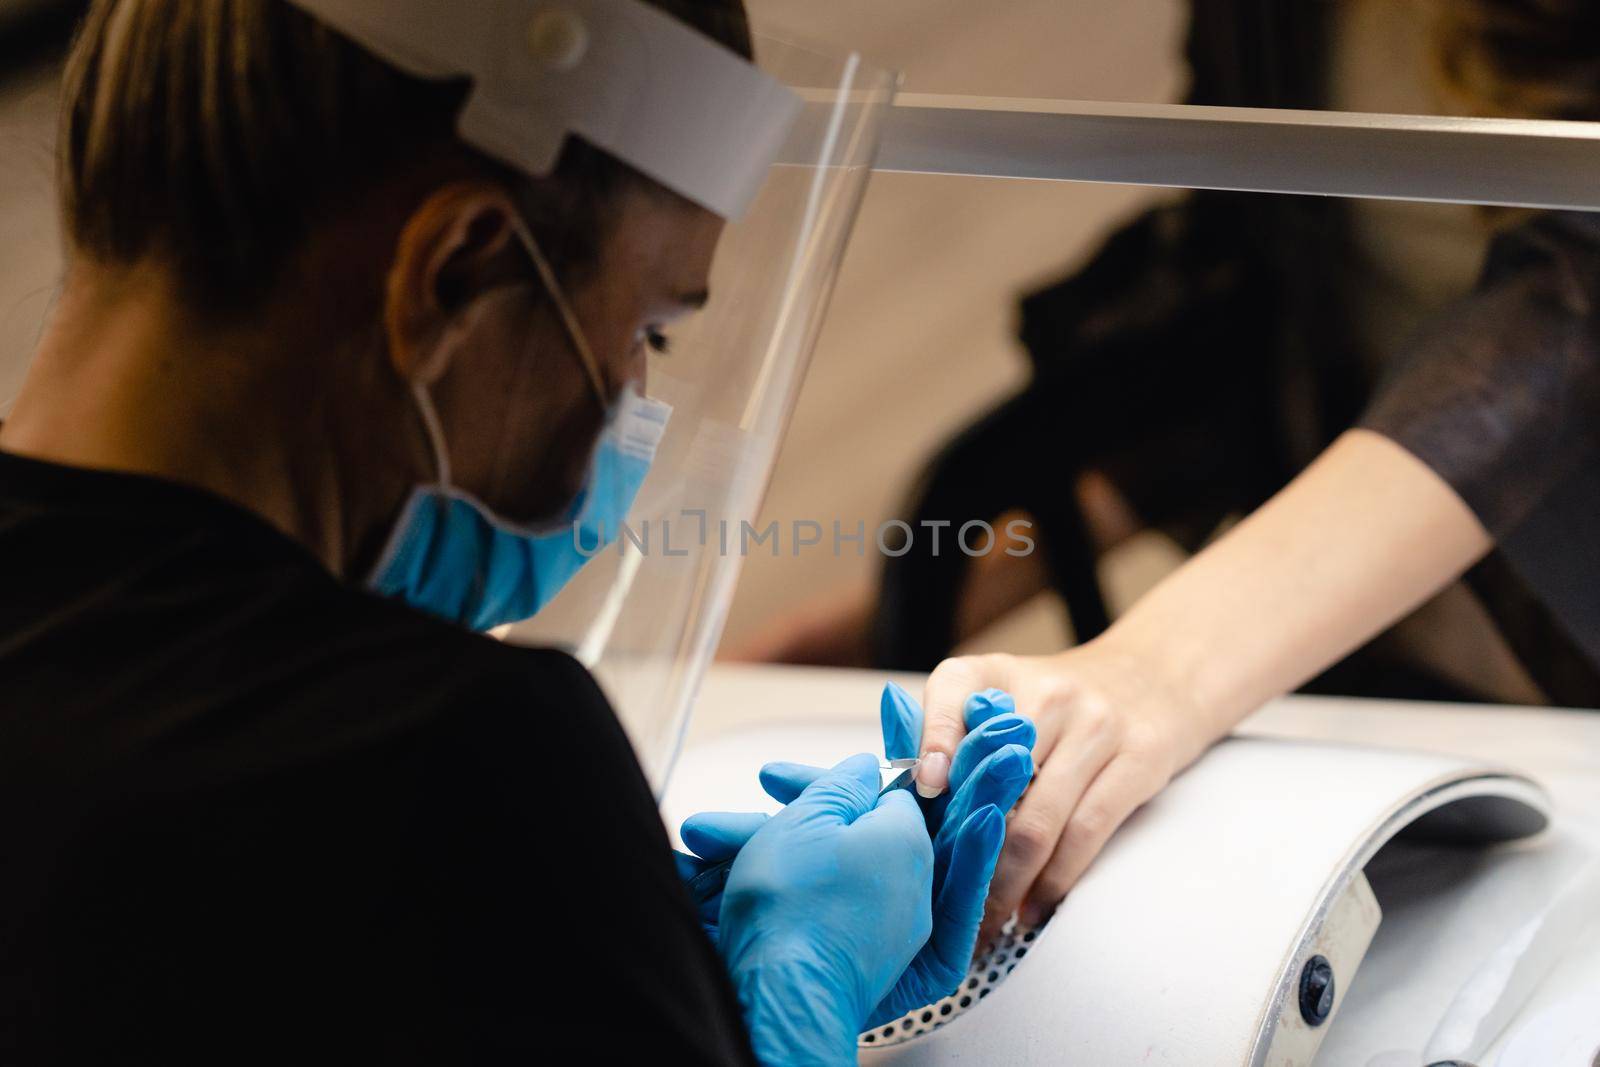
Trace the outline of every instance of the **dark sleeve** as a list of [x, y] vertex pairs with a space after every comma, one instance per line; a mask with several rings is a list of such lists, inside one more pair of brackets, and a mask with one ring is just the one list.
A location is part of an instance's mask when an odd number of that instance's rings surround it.
[[1600, 511], [1600, 222], [1586, 215], [1545, 215], [1495, 241], [1483, 279], [1474, 293], [1434, 321], [1382, 386], [1361, 425], [1390, 437], [1426, 463], [1456, 490], [1492, 535], [1504, 557], [1595, 662], [1600, 663], [1600, 563], [1591, 540]]
[[731, 984], [676, 874], [654, 797], [612, 710], [587, 672], [563, 654], [509, 650], [518, 660], [492, 682], [495, 695], [451, 733], [437, 756], [455, 786], [443, 804], [441, 857], [464, 900], [449, 926], [447, 954], [467, 1032], [477, 1035], [479, 1063], [592, 1061], [748, 1064], [754, 1061]]

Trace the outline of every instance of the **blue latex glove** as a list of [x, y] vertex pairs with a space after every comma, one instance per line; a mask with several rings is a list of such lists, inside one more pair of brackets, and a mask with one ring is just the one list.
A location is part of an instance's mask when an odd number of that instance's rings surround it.
[[[1033, 776], [1032, 748], [1037, 734], [1031, 721], [1015, 713], [1012, 698], [996, 689], [970, 697], [964, 710], [969, 731], [952, 762], [950, 789], [935, 800], [920, 800], [928, 830], [934, 841], [933, 924], [930, 938], [891, 992], [874, 1010], [861, 1029], [871, 1029], [948, 995], [960, 985], [972, 958], [994, 868], [1004, 841], [1005, 813], [1013, 807]], [[914, 757], [921, 736], [922, 710], [904, 690], [892, 683], [884, 689], [881, 708], [886, 757], [893, 759]], [[779, 802], [789, 802], [823, 771], [795, 763], [773, 763], [761, 771], [762, 787]]]
[[680, 827], [680, 836], [691, 854], [674, 852], [678, 872], [697, 908], [703, 928], [714, 944], [718, 939], [718, 924], [724, 889], [729, 872], [722, 865], [735, 857], [749, 840], [770, 819], [766, 814], [708, 812], [691, 816]]
[[[935, 889], [942, 889], [963, 819], [944, 816], [952, 801], [961, 801], [966, 818], [976, 811], [984, 798], [993, 796], [997, 805], [1014, 803], [1001, 781], [1016, 765], [992, 762], [982, 778], [972, 779], [978, 763], [1011, 743], [1030, 749], [1034, 742], [1033, 723], [1019, 716], [1011, 715], [969, 738], [958, 750], [951, 775], [952, 788], [933, 801], [918, 799], [926, 814], [930, 835], [938, 837], [935, 846]], [[689, 853], [675, 852], [678, 871], [698, 911], [705, 933], [716, 943], [723, 889], [729, 872], [726, 865], [770, 816], [761, 813], [709, 812], [693, 815], [680, 826], [680, 835]], [[894, 686], [884, 694], [883, 725], [887, 758], [899, 759], [906, 745], [896, 743], [895, 732], [904, 732], [906, 719], [916, 719], [911, 729], [920, 730], [920, 710], [904, 691]], [[762, 781], [769, 794], [787, 804], [824, 772], [818, 767], [776, 762], [762, 769]], [[1010, 707], [1010, 697], [993, 690], [1003, 701], [998, 707]], [[953, 899], [968, 892], [959, 888], [951, 893]], [[978, 694], [973, 701], [988, 700], [988, 694]], [[960, 791], [961, 784], [972, 783], [966, 794]], [[1000, 714], [984, 702], [984, 710]], [[987, 896], [987, 880], [979, 895]], [[910, 740], [914, 752], [915, 733]]]
[[[679, 873], [697, 907], [706, 933], [715, 941], [725, 877], [705, 877], [734, 857], [769, 816], [757, 813], [710, 812], [693, 815], [681, 825], [680, 834], [690, 854], [675, 852]], [[994, 688], [971, 696], [964, 710], [969, 731], [989, 724], [958, 748], [950, 776], [951, 788], [933, 800], [918, 799], [927, 814], [930, 835], [937, 835], [946, 822], [944, 812], [980, 762], [1009, 743], [1032, 749], [1036, 735], [1032, 721], [1017, 715], [1012, 697]], [[886, 759], [915, 758], [920, 740], [923, 716], [918, 705], [903, 689], [891, 683], [885, 688], [881, 702], [881, 724]], [[786, 803], [798, 796], [804, 787], [823, 773], [822, 769], [793, 763], [772, 763], [762, 770], [762, 781], [769, 795]], [[959, 820], [948, 820], [951, 828], [936, 846], [936, 888], [942, 887]], [[996, 805], [1007, 811], [1011, 804], [1003, 790], [996, 795]], [[988, 791], [974, 788], [965, 805], [968, 812], [977, 810], [972, 797]]]
[[732, 868], [722, 900], [720, 945], [758, 1058], [765, 1065], [854, 1064], [857, 1037], [874, 1006], [881, 1002], [926, 942], [931, 928], [933, 853], [921, 813], [908, 791], [896, 790], [879, 799], [878, 759], [860, 754], [821, 775], [750, 837]]

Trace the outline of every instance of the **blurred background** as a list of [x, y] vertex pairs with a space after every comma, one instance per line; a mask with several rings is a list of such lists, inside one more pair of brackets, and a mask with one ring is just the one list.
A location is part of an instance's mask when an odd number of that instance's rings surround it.
[[[1027, 360], [1016, 337], [1020, 296], [1082, 264], [1107, 234], [1165, 194], [1149, 189], [881, 174], [871, 183], [831, 310], [758, 526], [809, 519], [853, 530], [864, 519], [868, 531], [905, 514], [909, 486], [936, 447], [1027, 380]], [[1179, 0], [1013, 0], [993, 6], [954, 0], [754, 0], [753, 14], [770, 31], [858, 49], [878, 64], [903, 72], [906, 92], [1164, 102], [1180, 98], [1187, 80], [1181, 52], [1187, 11]], [[736, 650], [769, 619], [835, 600], [841, 588], [867, 586], [876, 579], [879, 559], [847, 550], [839, 557], [820, 551], [775, 559], [759, 553], [747, 560], [723, 645]], [[972, 646], [1043, 652], [1065, 646], [1068, 631], [1054, 593], [1047, 593], [973, 640]], [[1168, 566], [1175, 553], [1154, 536], [1127, 545], [1106, 568], [1117, 599], [1131, 599]]]

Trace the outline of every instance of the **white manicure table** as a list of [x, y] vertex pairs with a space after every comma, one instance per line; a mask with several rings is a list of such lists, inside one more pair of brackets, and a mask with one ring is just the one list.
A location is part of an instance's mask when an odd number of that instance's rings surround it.
[[[1452, 1061], [1484, 1067], [1595, 1067], [1600, 1051], [1600, 732], [1600, 713], [1294, 697], [1269, 704], [1128, 823], [1052, 920], [1032, 937], [1010, 936], [955, 995], [861, 1039], [861, 1062], [1211, 1067], [1414, 1067]], [[885, 673], [719, 665], [708, 674], [663, 809], [670, 828], [697, 810], [774, 810], [755, 780], [758, 767], [770, 758], [829, 763], [857, 751], [879, 751], [877, 706]], [[922, 678], [894, 676], [915, 695]]]

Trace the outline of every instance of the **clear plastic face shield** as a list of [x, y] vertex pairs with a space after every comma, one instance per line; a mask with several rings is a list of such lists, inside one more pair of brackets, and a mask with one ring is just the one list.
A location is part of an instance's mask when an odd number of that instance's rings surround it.
[[593, 671], [620, 716], [657, 794], [665, 788], [702, 677], [714, 654], [744, 556], [772, 546], [755, 521], [812, 352], [876, 154], [880, 129], [897, 81], [851, 56], [833, 57], [763, 38], [755, 42], [759, 68], [641, 0], [291, 0], [378, 55], [418, 77], [472, 77], [475, 87], [459, 123], [464, 140], [534, 176], [551, 172], [569, 135], [577, 135], [728, 221], [712, 267], [707, 307], [671, 329], [671, 355], [650, 365], [646, 393], [673, 410], [654, 446], [655, 458], [625, 520], [598, 552], [592, 530], [572, 530], [588, 561], [551, 603], [510, 632], [510, 641], [566, 648]]
[[670, 330], [671, 355], [650, 365], [648, 394], [674, 409], [653, 465], [617, 541], [596, 556], [553, 603], [511, 635], [518, 642], [566, 646], [594, 672], [620, 716], [657, 794], [664, 790], [702, 676], [713, 658], [744, 557], [772, 549], [772, 535], [755, 523], [818, 334], [874, 157], [879, 119], [891, 100], [895, 80], [858, 64], [757, 40], [762, 68], [805, 92], [809, 108], [793, 126], [779, 157], [745, 216], [729, 225], [716, 252], [705, 310]]

